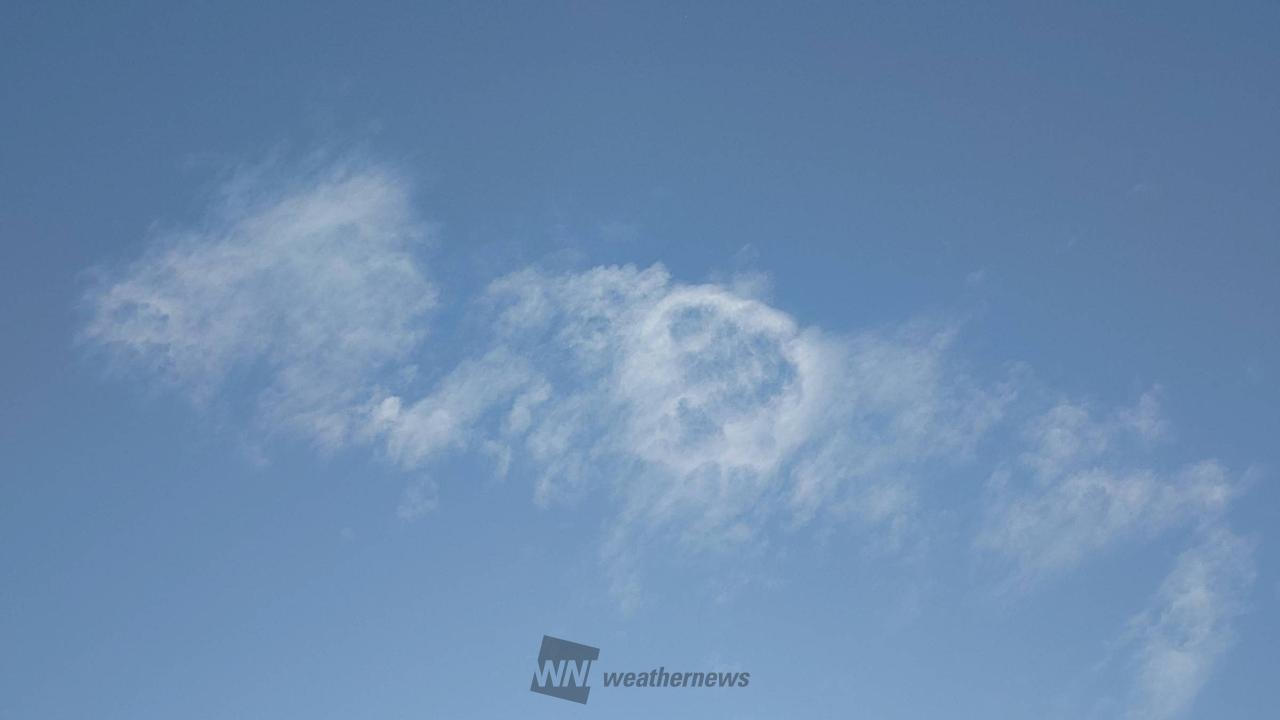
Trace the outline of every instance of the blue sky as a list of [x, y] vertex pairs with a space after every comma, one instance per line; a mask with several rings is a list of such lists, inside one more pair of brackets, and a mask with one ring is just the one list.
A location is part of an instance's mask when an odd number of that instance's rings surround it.
[[[61, 5], [14, 3], [0, 22], [0, 324], [0, 718], [346, 718], [521, 717], [1264, 718], [1278, 705], [1280, 566], [1276, 559], [1280, 229], [1280, 10], [1273, 3], [1032, 6], [1021, 4], [491, 4]], [[730, 690], [595, 689], [585, 708], [527, 691], [543, 633], [601, 647], [599, 669], [751, 671], [750, 687]]]

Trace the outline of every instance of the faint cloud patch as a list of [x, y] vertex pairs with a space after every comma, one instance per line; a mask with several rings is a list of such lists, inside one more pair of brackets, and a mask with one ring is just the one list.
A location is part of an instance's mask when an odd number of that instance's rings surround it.
[[286, 428], [328, 449], [343, 444], [356, 432], [361, 409], [384, 376], [402, 369], [407, 355], [425, 338], [426, 316], [436, 305], [437, 292], [414, 255], [431, 234], [413, 206], [407, 181], [386, 166], [350, 157], [288, 169], [273, 165], [244, 169], [221, 186], [204, 219], [156, 236], [142, 257], [124, 267], [104, 271], [86, 297], [89, 316], [82, 336], [117, 359], [139, 364], [202, 403], [229, 384], [251, 393], [256, 418], [264, 429]]
[[1168, 427], [1159, 409], [1157, 389], [1143, 395], [1133, 407], [1120, 409], [1100, 418], [1084, 404], [1064, 400], [1028, 422], [1021, 433], [1025, 449], [1014, 459], [1002, 463], [987, 485], [985, 519], [977, 539], [978, 547], [1013, 563], [1016, 569], [1014, 585], [1022, 586], [1072, 568], [1091, 555], [1127, 538], [1149, 538], [1176, 525], [1196, 525], [1217, 522], [1242, 484], [1215, 460], [1204, 460], [1165, 472], [1141, 463], [1151, 443], [1166, 435]]
[[1133, 647], [1132, 659], [1136, 676], [1133, 702], [1127, 717], [1144, 720], [1165, 720], [1186, 715], [1217, 661], [1235, 640], [1234, 622], [1245, 610], [1247, 593], [1256, 576], [1252, 561], [1252, 544], [1223, 529], [1213, 529], [1203, 534], [1197, 543], [1182, 554], [1156, 594], [1150, 607], [1131, 620], [1128, 638]]
[[438, 488], [435, 482], [426, 478], [422, 478], [406, 486], [396, 509], [397, 517], [408, 522], [420, 519], [436, 510], [439, 504]]

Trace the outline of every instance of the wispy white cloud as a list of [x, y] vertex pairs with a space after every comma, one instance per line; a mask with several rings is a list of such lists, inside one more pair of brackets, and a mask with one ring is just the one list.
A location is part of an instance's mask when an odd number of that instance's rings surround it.
[[979, 548], [1012, 564], [1013, 574], [1002, 587], [1025, 589], [1050, 576], [1059, 575], [1124, 542], [1151, 539], [1180, 527], [1198, 539], [1180, 557], [1148, 608], [1132, 620], [1126, 635], [1134, 666], [1129, 717], [1162, 720], [1184, 716], [1207, 679], [1214, 664], [1232, 642], [1232, 623], [1243, 610], [1244, 599], [1254, 579], [1250, 545], [1227, 530], [1225, 512], [1247, 484], [1247, 476], [1234, 476], [1216, 460], [1202, 460], [1170, 470], [1156, 468], [1150, 457], [1153, 446], [1170, 432], [1160, 408], [1158, 389], [1144, 394], [1133, 407], [1102, 414], [1079, 402], [1061, 402], [1023, 425], [1024, 451], [1003, 463], [988, 484], [984, 519], [976, 541]]
[[[1073, 399], [1027, 414], [1019, 381], [980, 384], [960, 368], [953, 351], [955, 327], [909, 323], [893, 328], [840, 335], [804, 324], [767, 302], [760, 278], [698, 284], [676, 282], [663, 267], [610, 266], [557, 274], [531, 268], [499, 278], [469, 308], [490, 331], [450, 338], [461, 361], [439, 373], [427, 391], [408, 392], [395, 380], [409, 375], [437, 294], [415, 257], [427, 233], [402, 178], [378, 164], [346, 162], [300, 173], [282, 183], [250, 172], [229, 185], [204, 223], [161, 236], [142, 259], [105, 277], [90, 294], [86, 338], [140, 363], [201, 401], [230, 383], [251, 390], [258, 424], [300, 434], [327, 448], [353, 441], [375, 445], [388, 460], [415, 474], [396, 511], [408, 521], [436, 510], [439, 493], [429, 467], [448, 453], [470, 452], [491, 460], [494, 474], [526, 477], [535, 503], [549, 507], [602, 487], [618, 502], [601, 547], [609, 587], [624, 608], [642, 603], [643, 549], [664, 543], [694, 554], [763, 546], [775, 529], [842, 523], [859, 527], [865, 545], [893, 548], [928, 536], [928, 483], [977, 458], [998, 468], [984, 489], [974, 488], [981, 510], [975, 545], [1022, 586], [1062, 573], [1121, 543], [1184, 528], [1204, 540], [1183, 554], [1150, 608], [1134, 621], [1136, 717], [1169, 718], [1186, 709], [1226, 645], [1252, 574], [1247, 546], [1225, 530], [1225, 514], [1242, 483], [1214, 459], [1168, 469], [1150, 461], [1152, 448], [1170, 433], [1155, 390], [1130, 407], [1104, 413]], [[990, 457], [978, 451], [998, 424], [1014, 434], [1014, 451]]]
[[522, 359], [499, 348], [478, 359], [466, 360], [443, 378], [429, 395], [406, 405], [399, 396], [388, 396], [377, 402], [366, 429], [384, 440], [388, 454], [399, 464], [407, 468], [418, 467], [432, 456], [447, 450], [465, 449], [474, 445], [474, 427], [495, 404], [507, 402], [512, 404], [511, 413], [521, 413], [525, 396], [515, 394], [527, 387], [532, 374]]
[[424, 335], [424, 316], [436, 303], [436, 291], [414, 259], [414, 249], [427, 237], [427, 226], [416, 216], [406, 182], [387, 168], [375, 164], [348, 161], [314, 167], [285, 178], [276, 167], [243, 171], [221, 188], [215, 205], [201, 223], [161, 234], [143, 257], [125, 268], [106, 272], [87, 298], [90, 317], [83, 334], [120, 357], [139, 362], [202, 401], [232, 378], [256, 388], [257, 414], [266, 427], [286, 427], [329, 447], [347, 440], [382, 373], [405, 358]]
[[1239, 489], [1239, 482], [1217, 461], [1205, 460], [1166, 472], [1142, 464], [1149, 444], [1165, 433], [1166, 423], [1161, 414], [1156, 392], [1144, 394], [1136, 405], [1100, 418], [1083, 404], [1063, 402], [1028, 422], [1022, 436], [1028, 448], [1014, 459], [1003, 463], [988, 485], [986, 517], [977, 540], [980, 547], [1015, 563], [1019, 585], [1073, 568], [1093, 554], [1126, 539], [1150, 537], [1175, 526], [1215, 524]]
[[429, 462], [440, 453], [465, 447], [493, 454], [501, 468], [516, 466], [533, 478], [535, 500], [544, 505], [575, 497], [593, 486], [605, 485], [623, 500], [604, 550], [620, 596], [636, 598], [636, 557], [621, 557], [640, 535], [661, 535], [694, 552], [756, 541], [771, 524], [804, 525], [821, 518], [855, 521], [889, 545], [914, 525], [917, 473], [925, 465], [965, 458], [1008, 401], [1007, 390], [985, 390], [950, 365], [951, 329], [916, 326], [844, 337], [802, 325], [784, 312], [720, 284], [687, 285], [673, 281], [661, 265], [648, 268], [600, 267], [577, 273], [518, 272], [493, 282], [482, 301], [496, 328], [471, 360], [461, 363], [430, 395], [413, 402], [390, 396], [379, 405], [373, 425], [393, 457], [412, 468]]
[[1144, 720], [1165, 720], [1185, 716], [1220, 658], [1235, 640], [1234, 621], [1244, 612], [1247, 593], [1255, 578], [1251, 544], [1223, 529], [1217, 528], [1205, 533], [1199, 542], [1183, 553], [1153, 599], [1152, 605], [1132, 620], [1130, 634], [1136, 678], [1129, 717]]

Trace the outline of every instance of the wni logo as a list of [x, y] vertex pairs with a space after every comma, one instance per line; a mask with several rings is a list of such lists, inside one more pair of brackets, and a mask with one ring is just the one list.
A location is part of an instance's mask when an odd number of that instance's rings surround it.
[[599, 658], [598, 648], [544, 635], [538, 657], [538, 664], [530, 687], [531, 691], [583, 704], [587, 702], [590, 689], [587, 685], [591, 664]]

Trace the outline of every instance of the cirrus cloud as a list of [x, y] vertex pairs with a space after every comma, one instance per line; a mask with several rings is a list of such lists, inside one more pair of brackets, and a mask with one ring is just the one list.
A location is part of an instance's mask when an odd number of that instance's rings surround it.
[[[431, 466], [450, 454], [471, 453], [488, 460], [495, 474], [525, 477], [535, 504], [551, 507], [603, 489], [617, 500], [599, 551], [610, 587], [624, 608], [641, 602], [645, 548], [666, 542], [688, 553], [728, 552], [763, 543], [776, 531], [839, 523], [855, 527], [864, 546], [893, 550], [928, 544], [934, 489], [966, 467], [990, 478], [963, 493], [977, 509], [971, 545], [980, 557], [994, 561], [1007, 586], [1027, 590], [1126, 543], [1144, 542], [1182, 528], [1198, 539], [1182, 555], [1148, 608], [1131, 622], [1135, 717], [1170, 718], [1185, 713], [1231, 639], [1252, 575], [1249, 547], [1227, 530], [1227, 511], [1245, 484], [1214, 458], [1165, 467], [1149, 458], [1169, 429], [1155, 389], [1128, 408], [1106, 411], [1071, 397], [1036, 407], [1017, 378], [983, 383], [965, 371], [955, 347], [956, 326], [916, 323], [843, 334], [808, 325], [757, 298], [751, 284], [679, 282], [662, 265], [597, 267], [570, 273], [528, 268], [495, 279], [466, 306], [485, 329], [450, 337], [460, 361], [436, 370], [425, 390], [409, 392], [403, 379], [412, 375], [438, 295], [419, 258], [428, 232], [402, 176], [377, 163], [348, 161], [315, 167], [282, 181], [261, 172], [247, 172], [225, 187], [206, 219], [185, 229], [160, 234], [140, 260], [106, 273], [89, 295], [84, 337], [124, 363], [137, 364], [203, 403], [232, 385], [252, 398], [254, 424], [307, 437], [323, 448], [365, 444], [413, 475], [396, 513], [410, 521], [440, 506]], [[1014, 440], [983, 451], [999, 431]]]
[[219, 189], [217, 200], [202, 223], [160, 234], [141, 258], [125, 267], [107, 271], [87, 297], [90, 316], [83, 332], [86, 339], [107, 349], [115, 358], [138, 363], [199, 401], [208, 400], [233, 377], [255, 388], [256, 414], [266, 428], [284, 427], [329, 448], [345, 442], [357, 428], [353, 422], [383, 376], [398, 369], [425, 334], [425, 316], [436, 304], [437, 293], [413, 254], [428, 235], [428, 227], [417, 215], [406, 183], [395, 172], [376, 164], [350, 160], [311, 169], [281, 181], [270, 168], [245, 169]]

